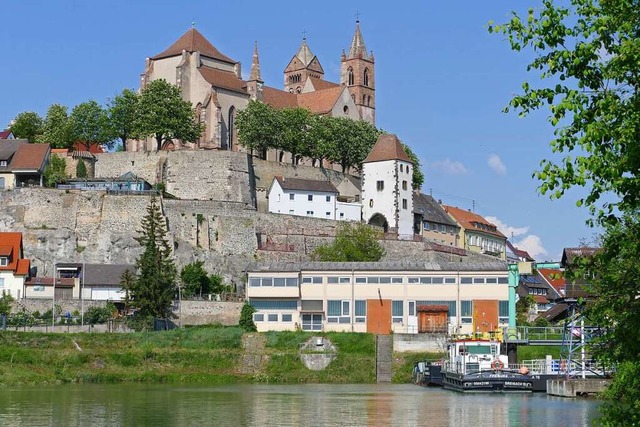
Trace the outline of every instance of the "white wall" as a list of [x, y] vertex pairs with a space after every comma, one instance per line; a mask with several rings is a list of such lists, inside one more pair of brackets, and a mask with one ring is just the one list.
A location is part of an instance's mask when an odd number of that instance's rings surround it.
[[22, 276], [14, 276], [13, 271], [0, 271], [0, 282], [4, 282], [4, 286], [0, 290], [0, 296], [3, 290], [10, 294], [16, 299], [24, 297], [24, 289], [23, 291], [24, 277]]
[[336, 220], [353, 221], [361, 221], [362, 213], [362, 204], [356, 203], [336, 202]]
[[[386, 218], [390, 228], [395, 228], [401, 238], [413, 238], [413, 194], [411, 186], [412, 170], [413, 166], [409, 163], [397, 160], [388, 160], [385, 161], [363, 163], [362, 197], [363, 213], [363, 221], [368, 222], [377, 213], [381, 214]], [[384, 181], [384, 187], [382, 191], [377, 190], [377, 181]], [[403, 181], [406, 181], [406, 189], [402, 188]], [[403, 206], [403, 200], [406, 200], [406, 210]], [[402, 171], [399, 170], [402, 165]]]
[[[269, 212], [302, 216], [307, 216], [326, 219], [336, 219], [336, 193], [291, 190], [283, 191], [278, 182], [274, 181], [269, 194]], [[312, 195], [312, 201], [308, 200], [308, 195]], [[308, 210], [314, 214], [307, 214]], [[293, 194], [293, 200], [290, 199]]]

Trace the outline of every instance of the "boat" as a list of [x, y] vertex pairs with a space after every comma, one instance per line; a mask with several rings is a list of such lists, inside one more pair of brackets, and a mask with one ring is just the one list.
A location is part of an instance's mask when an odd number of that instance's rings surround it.
[[441, 370], [442, 384], [445, 388], [462, 392], [529, 392], [533, 391], [533, 379], [526, 367], [516, 368], [509, 368], [507, 356], [501, 353], [501, 341], [490, 339], [457, 339], [450, 342], [448, 346], [449, 358], [443, 364]]

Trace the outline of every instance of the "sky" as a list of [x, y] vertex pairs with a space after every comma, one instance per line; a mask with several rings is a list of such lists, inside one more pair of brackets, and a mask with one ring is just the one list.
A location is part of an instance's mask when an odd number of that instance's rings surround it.
[[254, 42], [258, 42], [262, 76], [267, 85], [282, 88], [284, 68], [296, 52], [305, 33], [312, 52], [320, 59], [327, 80], [339, 82], [340, 54], [349, 46], [358, 17], [367, 48], [375, 54], [376, 126], [396, 135], [419, 156], [425, 178], [422, 190], [446, 204], [469, 209], [492, 221], [518, 247], [526, 250], [539, 261], [560, 261], [562, 250], [592, 239], [597, 231], [586, 226], [587, 209], [575, 207], [582, 190], [571, 191], [560, 200], [551, 200], [537, 191], [541, 183], [531, 176], [544, 158], [554, 158], [549, 144], [554, 130], [546, 121], [547, 110], [522, 118], [501, 112], [525, 81], [539, 82], [539, 76], [525, 71], [532, 54], [512, 52], [504, 36], [487, 32], [488, 22], [506, 23], [513, 8], [520, 12], [539, 4], [539, 0], [512, 1], [486, 0], [481, 2], [457, 0], [442, 2], [408, 1], [397, 3], [353, 0], [349, 2], [234, 1], [116, 0], [102, 2], [78, 0], [4, 0], [3, 5], [4, 24], [0, 28], [0, 49], [4, 58], [0, 71], [0, 128], [8, 125], [20, 111], [35, 111], [44, 116], [50, 104], [59, 103], [70, 107], [92, 99], [104, 104], [125, 88], [138, 89], [146, 58], [162, 52], [193, 25], [222, 53], [242, 63], [243, 74], [248, 77]]

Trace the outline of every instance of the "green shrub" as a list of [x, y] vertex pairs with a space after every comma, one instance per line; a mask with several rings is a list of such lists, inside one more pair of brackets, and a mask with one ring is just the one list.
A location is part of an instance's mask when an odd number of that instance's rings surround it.
[[246, 332], [254, 332], [258, 330], [253, 320], [253, 314], [257, 310], [246, 301], [242, 308], [240, 316], [239, 326], [243, 328]]

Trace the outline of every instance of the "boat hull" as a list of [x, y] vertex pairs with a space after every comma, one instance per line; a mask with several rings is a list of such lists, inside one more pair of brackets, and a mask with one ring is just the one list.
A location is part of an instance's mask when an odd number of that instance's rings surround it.
[[442, 383], [445, 388], [462, 392], [533, 392], [533, 380], [530, 376], [512, 372], [501, 371], [481, 372], [469, 374], [463, 374], [455, 372], [442, 370]]

